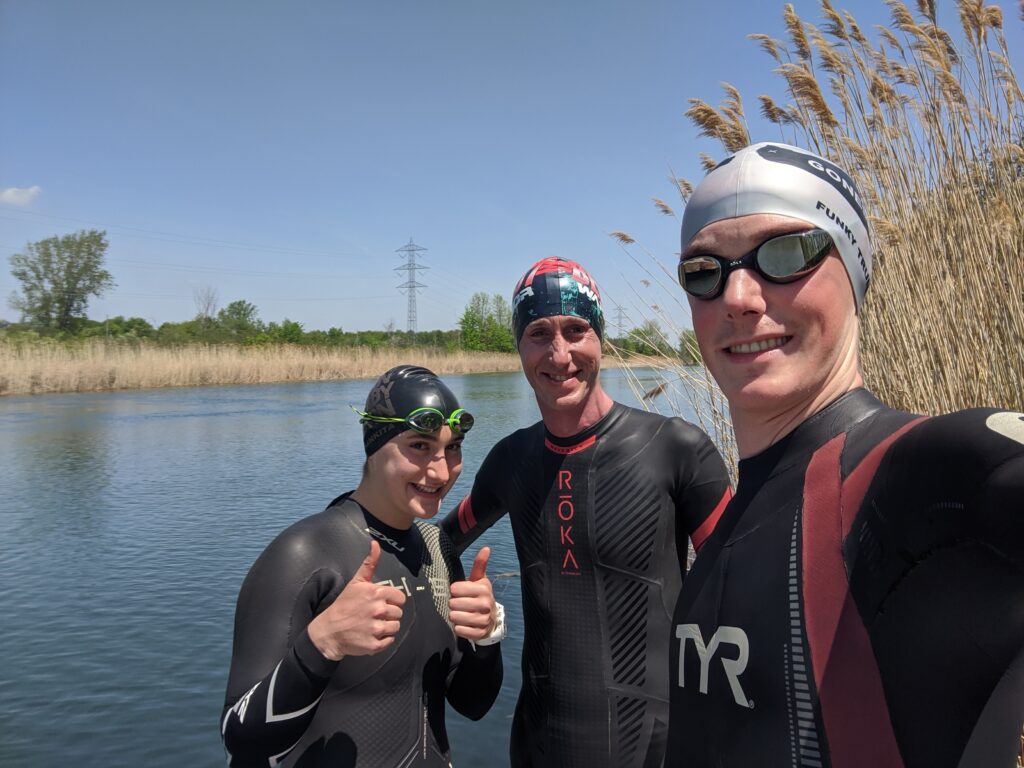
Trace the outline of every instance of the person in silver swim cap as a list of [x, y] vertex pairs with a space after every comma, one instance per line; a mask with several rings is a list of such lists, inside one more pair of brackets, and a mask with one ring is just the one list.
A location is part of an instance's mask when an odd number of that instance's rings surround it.
[[858, 190], [847, 172], [829, 161], [804, 149], [778, 143], [764, 142], [751, 145], [720, 162], [699, 184], [688, 201], [684, 212], [681, 235], [683, 251], [694, 236], [707, 225], [719, 220], [761, 213], [784, 215], [811, 223], [828, 234], [838, 250], [850, 279], [858, 309], [862, 306], [871, 276], [873, 253], [868, 223]]
[[[1024, 413], [981, 407], [927, 418], [887, 406], [864, 386], [859, 343], [863, 302], [871, 277], [872, 249], [860, 195], [846, 172], [807, 150], [766, 142], [745, 148], [715, 167], [692, 193], [683, 218], [679, 273], [703, 362], [726, 399], [738, 458], [736, 492], [712, 527], [683, 583], [668, 635], [669, 719], [665, 766], [723, 765], [908, 766], [1016, 766], [1024, 714], [1024, 613], [1007, 609], [1024, 607]], [[886, 338], [875, 328], [873, 346], [884, 351]], [[924, 387], [931, 379], [928, 369], [919, 371]]]

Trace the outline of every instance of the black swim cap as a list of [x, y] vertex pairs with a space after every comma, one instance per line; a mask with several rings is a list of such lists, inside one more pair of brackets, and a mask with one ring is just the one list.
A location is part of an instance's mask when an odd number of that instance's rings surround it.
[[[431, 371], [419, 366], [401, 365], [391, 369], [380, 376], [370, 391], [364, 408], [365, 412], [371, 415], [403, 418], [419, 408], [428, 407], [437, 409], [447, 416], [460, 407], [456, 397], [446, 385]], [[394, 437], [410, 428], [403, 422], [381, 422], [363, 421], [364, 448], [367, 458]]]
[[604, 318], [597, 284], [579, 263], [563, 258], [549, 257], [536, 262], [519, 281], [514, 290], [512, 300], [513, 333], [517, 346], [527, 324], [542, 317], [565, 315], [580, 317], [589, 323], [599, 338], [603, 340]]

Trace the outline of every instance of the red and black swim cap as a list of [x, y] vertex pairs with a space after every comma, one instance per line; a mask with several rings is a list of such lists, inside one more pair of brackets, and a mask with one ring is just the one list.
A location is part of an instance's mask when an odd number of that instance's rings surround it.
[[536, 262], [518, 282], [512, 296], [512, 311], [513, 333], [517, 346], [526, 326], [532, 321], [542, 317], [565, 315], [575, 316], [586, 320], [595, 331], [599, 338], [603, 340], [604, 318], [598, 286], [585, 269], [577, 262], [558, 257], [549, 257]]

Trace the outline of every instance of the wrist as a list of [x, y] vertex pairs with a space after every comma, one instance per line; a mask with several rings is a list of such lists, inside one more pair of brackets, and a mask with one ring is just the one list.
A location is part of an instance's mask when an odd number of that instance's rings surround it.
[[498, 643], [505, 639], [507, 632], [505, 621], [505, 612], [502, 604], [495, 602], [495, 621], [493, 629], [488, 636], [480, 640], [475, 641], [475, 646], [485, 646]]

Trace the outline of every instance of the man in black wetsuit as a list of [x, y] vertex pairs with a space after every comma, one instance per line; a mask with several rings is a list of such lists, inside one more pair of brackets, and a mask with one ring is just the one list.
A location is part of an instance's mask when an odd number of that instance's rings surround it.
[[475, 479], [471, 494], [441, 524], [461, 551], [507, 512], [510, 518], [521, 569], [525, 632], [521, 689], [512, 729], [511, 762], [514, 767], [553, 768], [650, 768], [662, 765], [667, 727], [668, 699], [666, 644], [670, 616], [682, 578], [688, 534], [699, 548], [730, 494], [726, 467], [707, 436], [691, 424], [615, 404], [601, 388], [599, 377], [603, 323], [598, 287], [580, 264], [552, 257], [538, 262], [522, 277], [513, 294], [513, 325], [524, 372], [535, 393], [543, 421], [504, 438], [489, 453]]
[[401, 365], [382, 375], [371, 392], [362, 417], [367, 464], [359, 488], [334, 500], [327, 509], [288, 528], [269, 545], [251, 569], [241, 589], [236, 614], [233, 654], [221, 728], [230, 766], [273, 766], [391, 768], [413, 766], [450, 768], [450, 753], [445, 727], [445, 699], [463, 715], [477, 720], [487, 712], [501, 687], [502, 671], [500, 648], [503, 627], [486, 574], [487, 547], [477, 555], [468, 581], [450, 540], [437, 527], [420, 522], [434, 514], [461, 470], [461, 441], [473, 422], [449, 390], [430, 370]]
[[683, 220], [679, 280], [689, 294], [694, 327], [704, 360], [728, 399], [740, 456], [738, 489], [688, 575], [672, 621], [670, 766], [1013, 766], [1024, 715], [1024, 415], [985, 407], [927, 419], [888, 408], [863, 388], [858, 362], [858, 325], [872, 266], [871, 238], [856, 188], [844, 171], [822, 158], [787, 145], [757, 144], [718, 164], [692, 193]]

